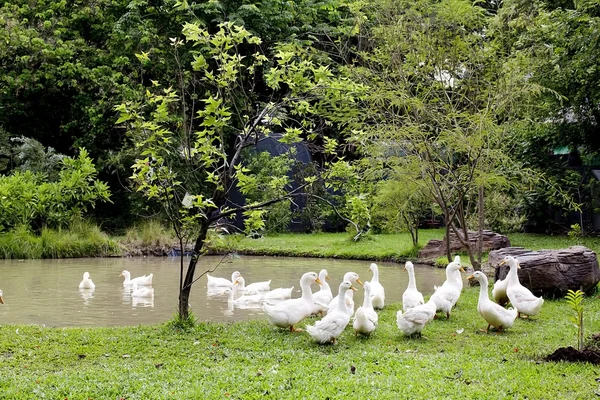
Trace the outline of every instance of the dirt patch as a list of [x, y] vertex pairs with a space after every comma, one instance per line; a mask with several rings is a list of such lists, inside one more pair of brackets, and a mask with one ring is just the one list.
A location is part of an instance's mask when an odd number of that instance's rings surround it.
[[600, 364], [600, 351], [597, 349], [584, 349], [580, 351], [570, 346], [566, 347], [559, 348], [551, 354], [544, 359], [547, 361], [553, 361], [582, 362], [588, 362], [594, 364]]

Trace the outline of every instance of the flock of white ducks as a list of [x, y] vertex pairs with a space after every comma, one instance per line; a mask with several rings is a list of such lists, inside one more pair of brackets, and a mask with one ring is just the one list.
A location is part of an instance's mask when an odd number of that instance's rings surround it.
[[[123, 270], [119, 276], [124, 278], [123, 287], [130, 290], [130, 293], [133, 298], [153, 298], [154, 294], [154, 290], [152, 287], [153, 274], [149, 274], [138, 277], [132, 279], [129, 271]], [[85, 271], [83, 275], [83, 279], [79, 284], [79, 289], [86, 290], [94, 290], [96, 286], [92, 280], [89, 272]]]
[[[371, 280], [363, 283], [356, 272], [346, 272], [336, 294], [335, 298], [328, 283], [329, 277], [326, 269], [318, 273], [308, 271], [300, 278], [301, 297], [292, 299], [292, 288], [282, 288], [270, 290], [270, 281], [260, 282], [245, 286], [245, 280], [238, 271], [233, 272], [231, 281], [224, 278], [209, 277], [207, 286], [209, 291], [222, 287], [221, 293], [227, 294], [229, 303], [239, 306], [252, 304], [263, 309], [270, 324], [293, 331], [301, 331], [296, 325], [311, 315], [319, 315], [323, 318], [305, 328], [314, 341], [321, 344], [334, 343], [351, 322], [355, 335], [370, 336], [378, 326], [378, 310], [383, 309], [385, 304], [385, 290], [381, 284], [377, 265], [373, 263], [368, 267], [373, 275]], [[440, 287], [434, 286], [434, 292], [427, 302], [417, 288], [413, 264], [409, 260], [403, 268], [408, 272], [408, 285], [402, 296], [402, 309], [397, 312], [397, 326], [407, 336], [419, 336], [426, 325], [434, 319], [440, 310], [448, 319], [462, 292], [463, 284], [461, 272], [465, 272], [458, 257], [446, 266], [446, 279]], [[511, 327], [518, 316], [533, 316], [539, 313], [544, 300], [535, 296], [519, 282], [517, 271], [519, 265], [514, 257], [508, 256], [501, 262], [509, 265], [510, 271], [506, 279], [494, 284], [493, 296], [496, 302], [490, 299], [488, 291], [488, 280], [484, 273], [477, 271], [466, 279], [479, 281], [480, 289], [477, 310], [488, 324], [486, 332], [492, 327], [500, 332]], [[353, 295], [357, 284], [364, 287], [364, 302], [355, 312]], [[311, 284], [319, 284], [321, 289], [312, 293]], [[512, 307], [508, 309], [502, 306], [509, 302]], [[499, 304], [505, 296], [507, 300], [504, 304]]]

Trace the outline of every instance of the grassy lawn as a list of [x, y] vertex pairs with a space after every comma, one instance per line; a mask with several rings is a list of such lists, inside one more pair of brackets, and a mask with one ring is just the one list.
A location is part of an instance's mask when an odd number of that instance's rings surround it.
[[[215, 241], [210, 245], [215, 249], [221, 251], [236, 251], [241, 253], [288, 256], [304, 256], [353, 259], [384, 260], [394, 260], [403, 261], [416, 258], [409, 233], [371, 235], [359, 242], [353, 242], [347, 233], [291, 234], [266, 235], [259, 239], [253, 239], [238, 235], [227, 236], [221, 241]], [[577, 244], [577, 240], [564, 236], [554, 236], [516, 233], [508, 235], [512, 245], [527, 248], [532, 250], [565, 248]], [[422, 246], [432, 239], [443, 239], [444, 229], [419, 230], [419, 241]], [[582, 238], [579, 243], [588, 247], [596, 252], [600, 252], [600, 238]]]
[[[531, 399], [594, 398], [600, 389], [598, 369], [587, 363], [549, 363], [542, 358], [561, 346], [576, 345], [576, 330], [567, 319], [571, 312], [564, 300], [546, 301], [540, 315], [530, 320], [518, 320], [511, 329], [502, 334], [477, 332], [487, 324], [476, 312], [478, 288], [465, 288], [450, 320], [435, 320], [425, 328], [421, 340], [403, 337], [394, 322], [400, 304], [387, 305], [380, 313], [380, 324], [371, 338], [355, 338], [349, 326], [334, 346], [315, 345], [306, 333], [292, 333], [272, 327], [264, 320], [226, 324], [202, 323], [187, 331], [178, 330], [168, 325], [118, 328], [51, 328], [36, 326], [0, 326], [0, 399], [169, 399], [300, 399], [378, 398], [383, 399], [459, 399]], [[588, 334], [599, 330], [600, 300], [594, 297], [585, 300], [585, 321]]]

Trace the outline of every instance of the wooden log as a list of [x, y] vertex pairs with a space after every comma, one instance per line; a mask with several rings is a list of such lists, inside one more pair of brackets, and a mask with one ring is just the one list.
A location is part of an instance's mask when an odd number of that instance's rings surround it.
[[494, 268], [494, 280], [505, 279], [509, 269], [507, 265], [498, 266], [506, 255], [516, 257], [521, 267], [518, 271], [519, 279], [522, 285], [531, 290], [536, 296], [553, 297], [563, 297], [569, 289], [574, 290], [580, 289], [586, 292], [591, 291], [600, 281], [600, 270], [596, 253], [583, 246], [573, 246], [565, 249], [532, 251], [519, 247], [509, 247], [489, 252], [488, 262], [490, 267]]

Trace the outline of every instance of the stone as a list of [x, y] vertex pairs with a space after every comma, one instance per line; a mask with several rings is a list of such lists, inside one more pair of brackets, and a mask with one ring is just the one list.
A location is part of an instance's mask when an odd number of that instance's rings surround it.
[[[502, 248], [510, 246], [510, 240], [505, 236], [489, 230], [484, 230], [482, 235], [483, 239], [483, 251], [488, 251]], [[446, 254], [446, 238], [442, 240], [431, 240], [419, 251], [418, 256], [420, 258], [435, 258], [443, 256]], [[465, 249], [464, 247], [453, 232], [450, 233], [450, 250], [452, 254]], [[469, 231], [469, 240], [473, 250], [477, 250], [477, 239], [479, 235], [478, 232], [473, 231]]]
[[564, 297], [568, 290], [582, 290], [589, 293], [600, 281], [600, 270], [596, 253], [590, 249], [583, 246], [573, 246], [565, 249], [532, 251], [519, 247], [509, 247], [489, 252], [488, 263], [490, 267], [494, 268], [494, 281], [505, 279], [509, 269], [507, 265], [498, 266], [506, 255], [516, 257], [521, 267], [518, 271], [519, 280], [521, 284], [531, 290], [534, 295], [548, 297]]

